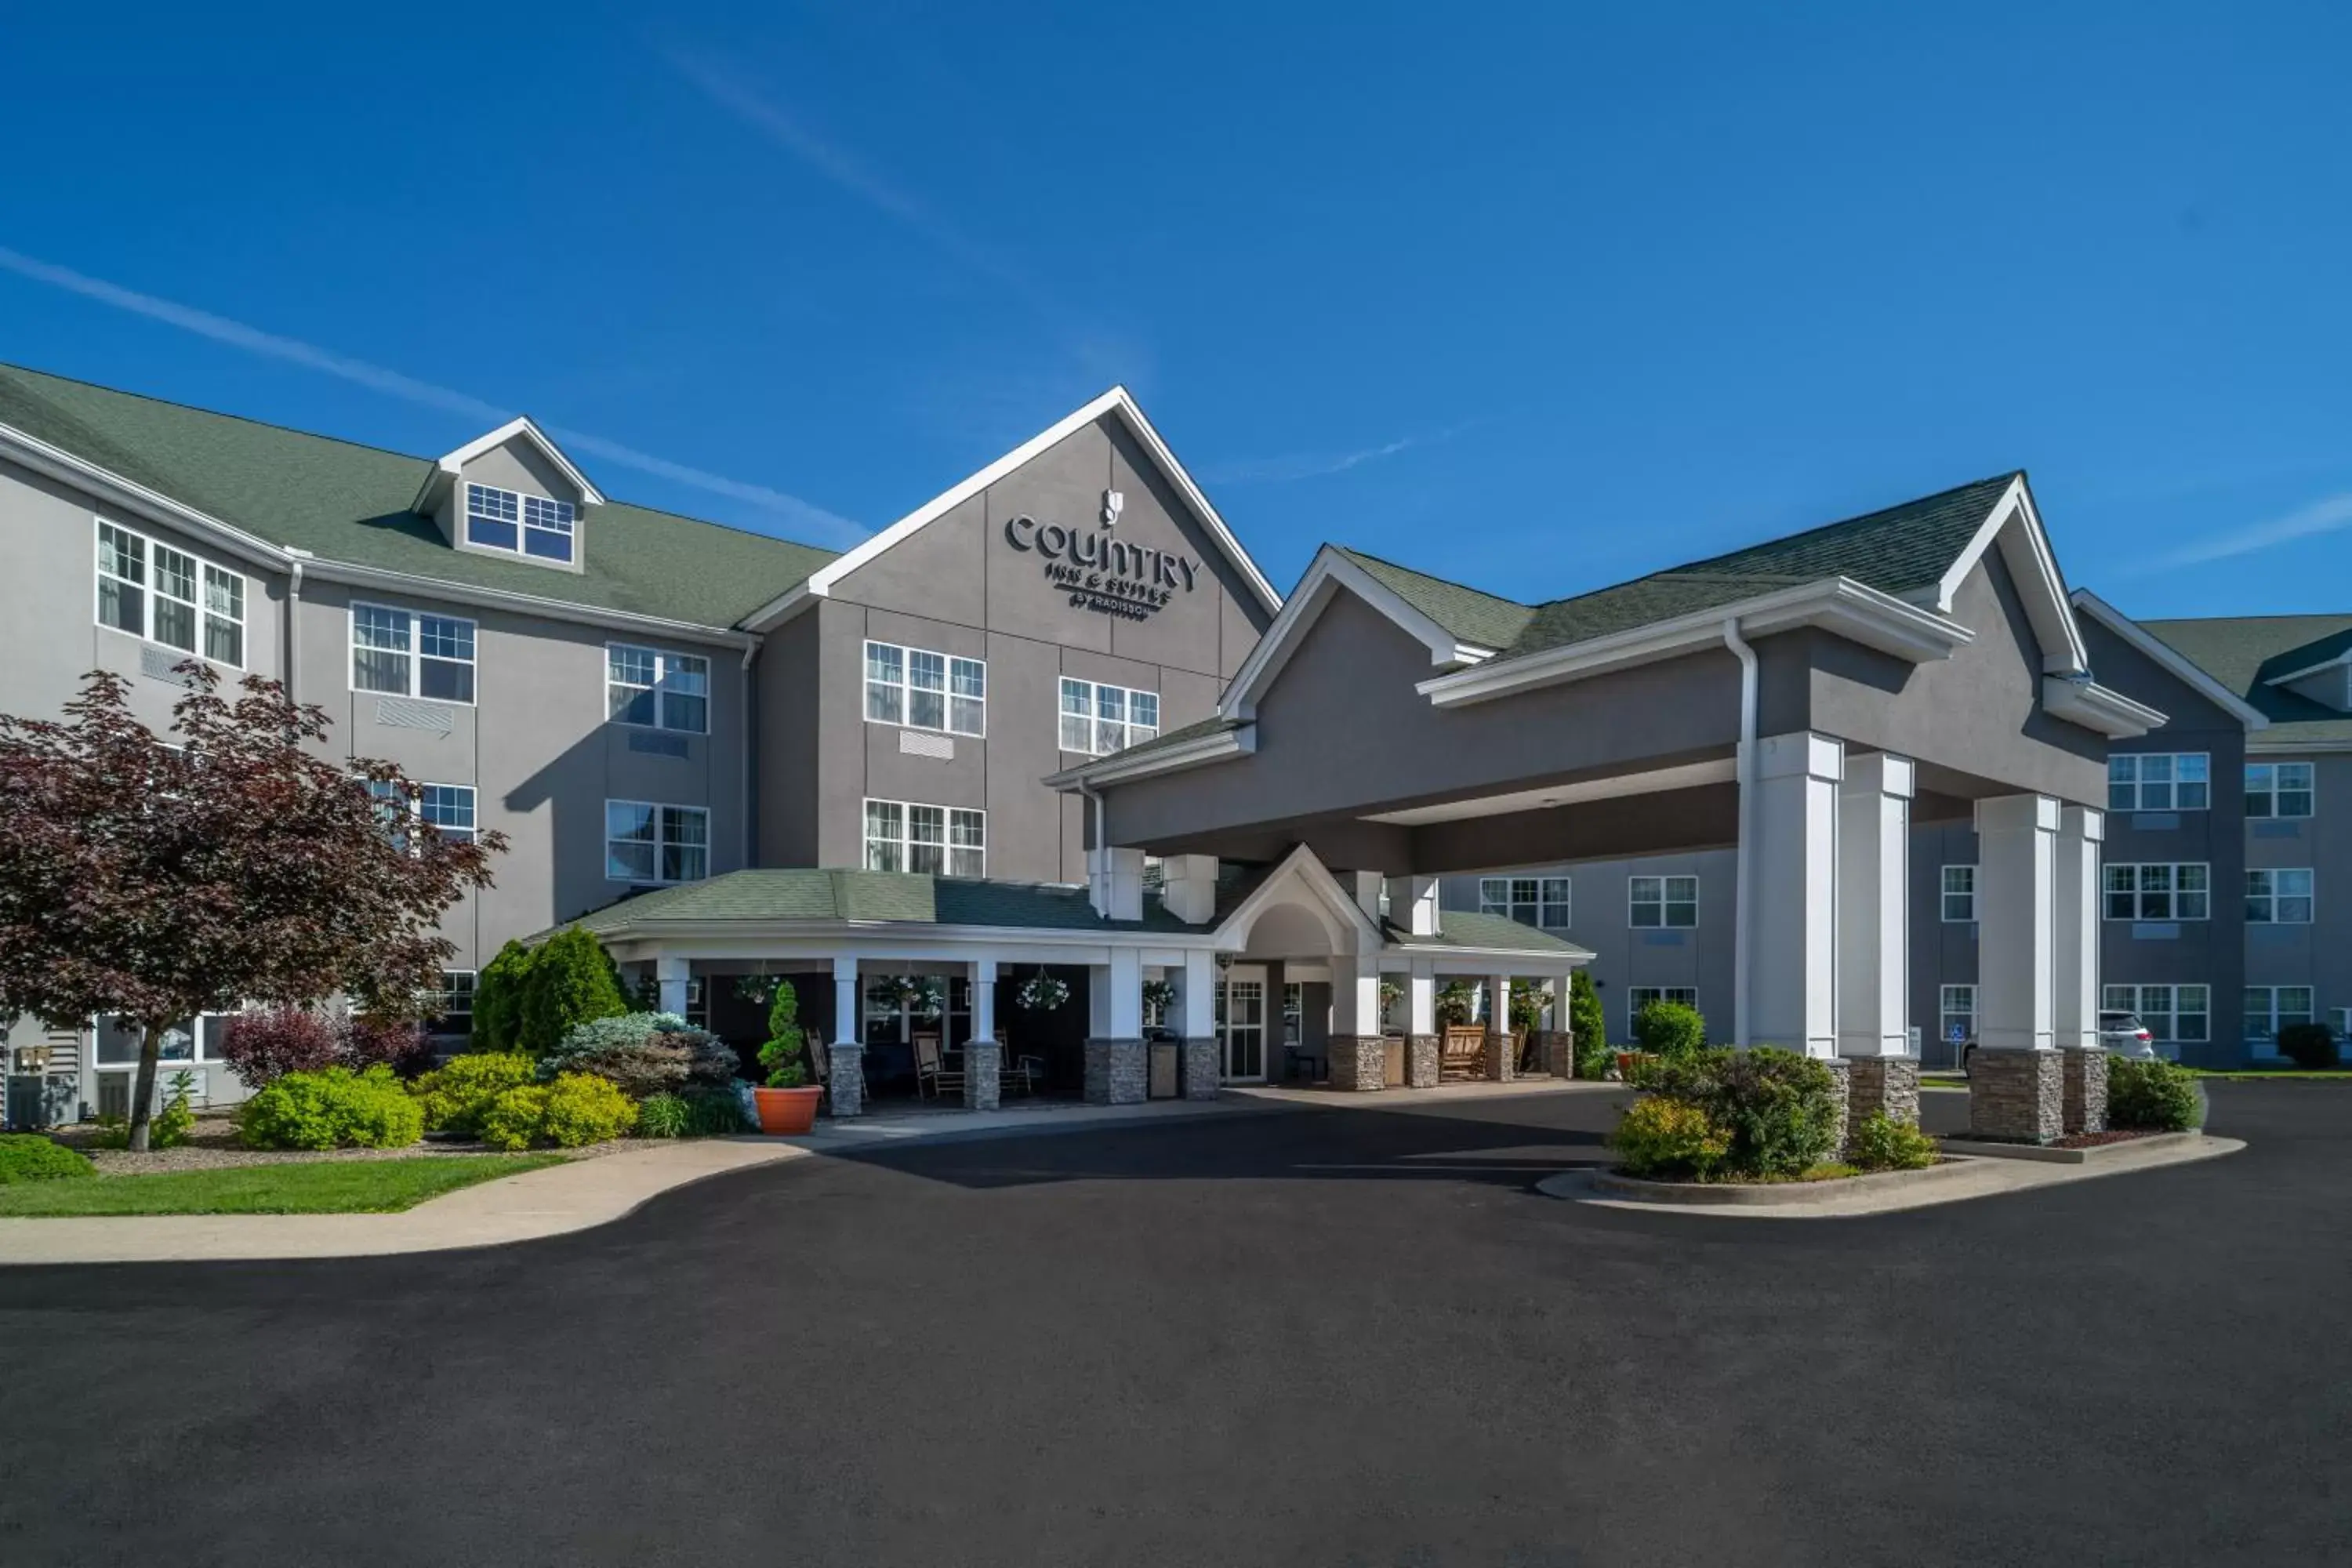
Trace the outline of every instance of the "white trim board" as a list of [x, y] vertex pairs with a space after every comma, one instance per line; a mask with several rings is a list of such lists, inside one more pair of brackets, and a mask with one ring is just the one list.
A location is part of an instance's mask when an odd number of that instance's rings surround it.
[[412, 510], [428, 517], [446, 489], [454, 489], [467, 463], [520, 437], [531, 444], [580, 491], [582, 507], [605, 505], [605, 497], [537, 425], [527, 416], [520, 416], [438, 458], [421, 487]]
[[2148, 632], [2087, 588], [2076, 588], [2071, 595], [2071, 603], [2145, 657], [2244, 723], [2250, 731], [2268, 728], [2268, 718], [2183, 655]]
[[1938, 581], [1931, 607], [1948, 616], [1958, 590], [1990, 549], [1998, 542], [2004, 563], [2020, 591], [2042, 651], [2044, 674], [2073, 675], [2088, 671], [2087, 653], [2074, 620], [2065, 584], [2022, 472], [2014, 477], [1972, 538]]
[[1246, 721], [1255, 718], [1255, 699], [1279, 674], [1302, 638], [1341, 589], [1345, 589], [1391, 620], [1428, 649], [1433, 667], [1448, 669], [1486, 661], [1494, 650], [1464, 642], [1328, 542], [1320, 549], [1273, 625], [1257, 643], [1221, 697], [1218, 707], [1221, 716]]

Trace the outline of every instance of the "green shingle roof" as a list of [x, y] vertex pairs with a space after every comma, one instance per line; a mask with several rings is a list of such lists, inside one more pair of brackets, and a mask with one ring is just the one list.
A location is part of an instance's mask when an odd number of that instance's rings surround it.
[[825, 868], [752, 868], [624, 899], [571, 921], [599, 936], [625, 929], [648, 933], [672, 924], [867, 921], [1036, 930], [1130, 931], [1192, 930], [1149, 898], [1140, 921], [1113, 921], [1096, 914], [1085, 887], [944, 878], [916, 874]]
[[2272, 680], [2336, 658], [2352, 649], [2352, 616], [2336, 615], [2154, 620], [2139, 621], [2140, 626], [2189, 660], [2271, 721], [2262, 739], [2352, 742], [2352, 717], [2285, 688], [2267, 684]]
[[1409, 935], [1392, 922], [1383, 922], [1385, 938], [1391, 942], [1419, 946], [1442, 945], [1473, 950], [1517, 952], [1547, 956], [1593, 958], [1592, 951], [1507, 917], [1465, 910], [1441, 910], [1439, 916], [1440, 931], [1436, 937]]
[[435, 461], [104, 388], [19, 367], [0, 365], [0, 422], [278, 545], [293, 545], [322, 559], [572, 604], [713, 626], [730, 626], [835, 557], [831, 552], [617, 501], [593, 509], [584, 521], [581, 573], [574, 574], [451, 549], [432, 521], [409, 510]]
[[1367, 553], [1336, 545], [1331, 547], [1463, 642], [1496, 649], [1507, 647], [1519, 637], [1535, 612], [1526, 605], [1395, 564]]

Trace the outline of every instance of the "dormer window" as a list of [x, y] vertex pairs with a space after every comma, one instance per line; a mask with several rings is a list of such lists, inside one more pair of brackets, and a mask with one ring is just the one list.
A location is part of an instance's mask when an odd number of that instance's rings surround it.
[[571, 503], [469, 482], [467, 486], [466, 536], [468, 544], [568, 563], [573, 559], [577, 509]]

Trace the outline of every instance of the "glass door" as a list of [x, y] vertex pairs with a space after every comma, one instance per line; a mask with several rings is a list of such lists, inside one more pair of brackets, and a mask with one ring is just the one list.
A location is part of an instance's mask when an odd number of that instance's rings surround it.
[[1266, 1077], [1266, 984], [1264, 967], [1237, 965], [1225, 972], [1217, 987], [1216, 1025], [1222, 1045], [1224, 1079], [1228, 1081], [1264, 1081]]

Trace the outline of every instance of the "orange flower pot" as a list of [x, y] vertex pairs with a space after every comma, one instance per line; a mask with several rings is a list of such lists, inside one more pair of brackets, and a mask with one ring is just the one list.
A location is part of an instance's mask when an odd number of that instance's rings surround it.
[[803, 1134], [812, 1131], [823, 1089], [815, 1087], [776, 1089], [758, 1087], [753, 1091], [761, 1132], [771, 1135]]

